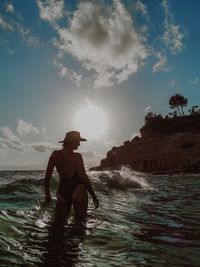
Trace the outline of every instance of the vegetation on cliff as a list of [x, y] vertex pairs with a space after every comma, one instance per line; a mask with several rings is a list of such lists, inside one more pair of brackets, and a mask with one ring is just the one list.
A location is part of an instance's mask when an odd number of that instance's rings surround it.
[[183, 96], [179, 94], [177, 94], [175, 95], [171, 97], [170, 96], [169, 102], [170, 108], [175, 109], [173, 108], [177, 108], [179, 116], [180, 115], [184, 115], [183, 108], [185, 106], [187, 106], [188, 102], [188, 100]]
[[189, 110], [189, 114], [185, 115], [182, 108], [187, 105], [187, 99], [180, 95], [176, 94], [170, 98], [169, 103], [170, 107], [178, 110], [163, 117], [159, 114], [149, 112], [145, 118], [145, 125], [140, 130], [141, 136], [136, 136], [130, 141], [125, 141], [124, 144], [118, 147], [113, 147], [107, 154], [106, 158], [101, 161], [101, 165], [92, 169], [100, 170], [107, 167], [116, 168], [120, 167], [122, 165], [129, 165], [136, 171], [160, 173], [183, 172], [200, 172], [200, 110], [198, 106], [194, 106]]
[[186, 106], [188, 102], [186, 98], [178, 94], [176, 94], [169, 99], [169, 102], [170, 108], [177, 108], [178, 112], [174, 111], [173, 113], [169, 113], [164, 117], [162, 117], [159, 113], [158, 115], [155, 113], [149, 112], [145, 118], [145, 124], [140, 130], [141, 136], [144, 137], [152, 137], [157, 136], [170, 135], [178, 133], [189, 132], [191, 133], [200, 132], [200, 111], [198, 107], [199, 106], [194, 106], [190, 109], [189, 110], [190, 113], [185, 115], [183, 111], [183, 107]]

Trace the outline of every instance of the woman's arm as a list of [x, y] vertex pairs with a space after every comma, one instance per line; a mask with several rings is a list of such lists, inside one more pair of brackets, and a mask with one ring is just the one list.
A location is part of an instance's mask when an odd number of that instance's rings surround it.
[[77, 168], [79, 176], [81, 177], [87, 190], [93, 199], [94, 204], [95, 208], [97, 208], [99, 204], [99, 203], [98, 199], [97, 199], [94, 191], [90, 181], [86, 173], [83, 161], [81, 154], [78, 154], [77, 152]]
[[50, 182], [52, 175], [53, 170], [55, 165], [54, 166], [54, 162], [53, 158], [54, 152], [53, 152], [50, 157], [48, 163], [46, 170], [45, 177], [45, 188], [46, 200], [47, 202], [51, 202], [50, 187]]

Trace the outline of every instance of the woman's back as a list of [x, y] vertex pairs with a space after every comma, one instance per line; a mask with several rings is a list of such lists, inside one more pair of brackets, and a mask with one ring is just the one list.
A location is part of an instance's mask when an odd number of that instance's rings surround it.
[[55, 151], [52, 154], [53, 160], [58, 173], [59, 173], [60, 176], [66, 175], [70, 176], [74, 174], [77, 170], [77, 161], [76, 163], [77, 155], [79, 153], [69, 152], [67, 150], [67, 152], [63, 149]]

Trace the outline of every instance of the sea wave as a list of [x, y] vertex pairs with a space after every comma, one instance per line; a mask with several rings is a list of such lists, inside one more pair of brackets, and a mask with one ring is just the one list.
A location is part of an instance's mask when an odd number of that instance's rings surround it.
[[131, 189], [143, 188], [145, 190], [152, 190], [152, 186], [149, 184], [145, 178], [145, 176], [143, 173], [139, 173], [134, 171], [130, 168], [125, 166], [123, 166], [118, 170], [114, 170], [94, 171], [90, 172], [89, 176], [90, 176], [92, 181], [94, 181], [99, 187], [100, 185], [102, 190], [111, 189], [123, 190], [125, 191]]
[[[118, 170], [96, 171], [89, 171], [88, 175], [94, 185], [98, 185], [105, 189], [108, 188], [110, 189], [127, 190], [130, 188], [135, 188], [152, 189], [152, 186], [148, 184], [144, 177], [144, 174], [135, 172], [128, 167], [122, 166], [122, 168]], [[10, 179], [8, 181], [8, 177], [4, 178], [1, 182], [0, 187], [0, 195], [5, 195], [9, 196], [11, 194], [16, 195], [20, 192], [23, 192], [23, 195], [31, 195], [39, 190], [39, 192], [43, 186], [44, 188], [44, 172], [38, 172], [37, 176], [30, 172], [16, 172], [16, 175], [9, 176]], [[58, 184], [59, 179], [58, 174], [54, 173], [52, 177], [51, 187], [54, 191]]]
[[58, 175], [54, 173], [52, 179], [51, 188], [53, 200], [50, 206], [44, 200], [44, 172], [0, 172], [0, 266], [75, 266], [82, 266], [86, 267], [97, 266], [125, 266], [200, 266], [199, 256], [200, 242], [200, 180], [198, 175], [146, 175], [142, 173], [137, 173], [125, 166], [118, 170], [110, 170], [88, 172], [100, 203], [99, 207], [96, 211], [90, 198], [88, 216], [84, 222], [78, 222], [74, 219], [73, 212], [63, 224], [57, 227], [55, 214], [56, 190], [58, 183]]

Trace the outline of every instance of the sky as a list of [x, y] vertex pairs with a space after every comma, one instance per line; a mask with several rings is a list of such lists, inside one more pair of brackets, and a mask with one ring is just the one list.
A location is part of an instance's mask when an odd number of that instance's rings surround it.
[[[200, 104], [200, 52], [199, 47], [200, 39], [199, 18], [200, 1], [196, 0], [185, 1], [177, 0], [103, 0], [99, 1], [57, 0], [14, 0], [10, 1], [0, 0], [0, 169], [38, 169], [45, 168], [49, 157], [53, 150], [62, 148], [58, 141], [63, 139], [66, 132], [73, 130], [82, 130], [85, 134], [88, 141], [81, 144], [79, 151], [83, 155], [86, 166], [98, 165], [101, 159], [105, 157], [108, 150], [114, 146], [119, 146], [139, 133], [139, 129], [143, 126], [145, 115], [149, 112], [161, 113], [164, 117], [170, 110], [168, 103], [170, 97], [178, 92], [189, 100], [185, 113], [191, 106]], [[75, 122], [78, 114], [84, 114], [76, 125]], [[90, 115], [94, 116], [94, 121], [86, 120]], [[81, 128], [81, 121], [86, 129]], [[84, 113], [87, 108], [88, 113]], [[102, 134], [97, 136], [97, 132]]]

